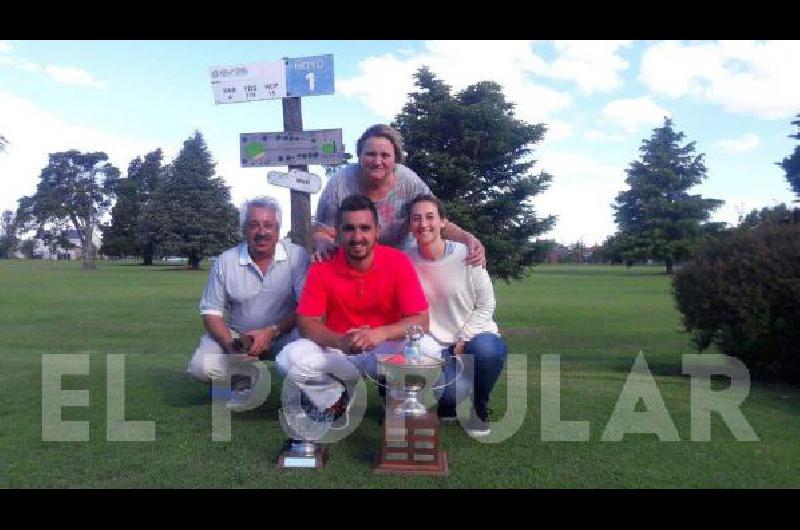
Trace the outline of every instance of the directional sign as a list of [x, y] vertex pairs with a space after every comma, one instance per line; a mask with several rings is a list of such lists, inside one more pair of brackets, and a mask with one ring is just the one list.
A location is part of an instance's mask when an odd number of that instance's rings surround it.
[[242, 167], [285, 166], [291, 164], [301, 164], [334, 165], [342, 163], [345, 159], [346, 154], [342, 142], [342, 129], [323, 129], [297, 132], [276, 132], [244, 133], [240, 134], [240, 158]]
[[322, 186], [321, 178], [315, 174], [296, 170], [292, 170], [287, 173], [274, 171], [270, 171], [267, 176], [267, 180], [271, 184], [313, 194], [318, 192]]
[[319, 56], [287, 59], [286, 68], [286, 77], [287, 93], [289, 97], [322, 95], [334, 95], [334, 77], [333, 54], [327, 54]]
[[235, 103], [268, 99], [278, 99], [286, 97], [286, 65], [284, 61], [272, 61], [229, 66], [214, 66], [210, 68], [211, 83], [216, 104]]

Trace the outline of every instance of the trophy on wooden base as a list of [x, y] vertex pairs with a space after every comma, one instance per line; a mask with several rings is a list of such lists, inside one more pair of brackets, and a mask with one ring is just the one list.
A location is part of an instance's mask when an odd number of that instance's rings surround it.
[[[419, 326], [409, 326], [407, 345], [403, 353], [382, 358], [377, 361], [386, 375], [386, 385], [374, 380], [377, 385], [386, 388], [386, 401], [387, 416], [383, 426], [381, 444], [374, 469], [374, 474], [400, 474], [446, 476], [449, 472], [446, 452], [441, 449], [439, 433], [439, 422], [437, 414], [428, 410], [419, 397], [426, 387], [426, 381], [435, 381], [442, 372], [445, 360], [421, 354], [419, 350], [419, 341], [423, 334]], [[454, 382], [457, 376], [452, 382], [430, 388], [437, 391]], [[461, 363], [460, 357], [454, 357]]]

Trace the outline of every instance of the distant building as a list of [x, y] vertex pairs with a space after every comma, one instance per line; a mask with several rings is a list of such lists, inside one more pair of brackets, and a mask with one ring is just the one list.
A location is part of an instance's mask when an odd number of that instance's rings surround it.
[[602, 247], [598, 245], [596, 245], [589, 247], [585, 248], [583, 252], [583, 263], [590, 263], [601, 262], [601, 259], [596, 259], [596, 255], [599, 256], [599, 252]]
[[565, 245], [557, 244], [549, 251], [546, 256], [547, 262], [551, 264], [555, 264], [560, 263], [566, 261], [569, 256], [571, 252]]
[[[60, 260], [75, 260], [82, 259], [82, 245], [80, 235], [78, 231], [73, 229], [61, 230], [59, 233], [58, 229], [40, 229], [34, 238], [33, 259]], [[95, 248], [100, 249], [100, 235], [96, 230], [93, 235], [93, 241]], [[63, 236], [69, 243], [66, 249], [59, 243], [59, 234]]]

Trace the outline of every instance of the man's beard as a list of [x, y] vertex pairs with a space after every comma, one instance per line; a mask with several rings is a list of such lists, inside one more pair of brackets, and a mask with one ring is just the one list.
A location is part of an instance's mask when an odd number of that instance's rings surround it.
[[355, 245], [351, 244], [347, 246], [348, 251], [347, 254], [351, 259], [359, 261], [367, 258], [371, 253], [371, 249], [374, 247], [364, 243], [360, 243], [364, 251], [363, 255], [355, 255], [351, 252], [355, 250]]

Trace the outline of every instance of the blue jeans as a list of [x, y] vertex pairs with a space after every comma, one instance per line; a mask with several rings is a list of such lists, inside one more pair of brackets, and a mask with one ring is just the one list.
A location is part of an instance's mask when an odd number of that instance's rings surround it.
[[[507, 355], [507, 346], [500, 336], [490, 333], [481, 333], [472, 338], [464, 347], [464, 356], [468, 358], [464, 365], [464, 370], [456, 382], [446, 386], [439, 402], [439, 407], [443, 409], [454, 409], [456, 405], [472, 394], [475, 411], [485, 411], [488, 406], [490, 394], [504, 366]], [[442, 352], [446, 362], [444, 370], [444, 382], [449, 382], [453, 380], [458, 372], [458, 363], [453, 359], [453, 345]]]

